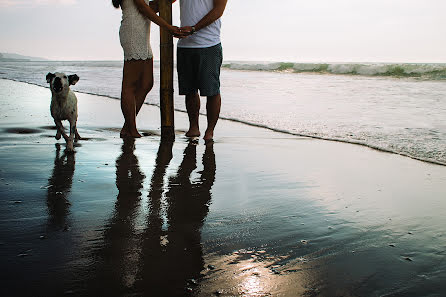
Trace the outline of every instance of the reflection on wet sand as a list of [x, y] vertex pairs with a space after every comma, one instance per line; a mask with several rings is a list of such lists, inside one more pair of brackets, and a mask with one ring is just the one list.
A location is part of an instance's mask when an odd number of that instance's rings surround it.
[[[201, 235], [200, 230], [207, 215], [211, 198], [210, 190], [214, 182], [216, 169], [215, 158], [212, 145], [207, 146], [202, 160], [204, 169], [198, 173], [198, 177], [191, 182], [191, 174], [197, 167], [196, 144], [191, 141], [184, 151], [183, 159], [176, 174], [168, 179], [167, 189], [165, 196], [168, 227], [166, 231], [161, 230], [160, 216], [150, 216], [149, 224], [144, 236], [144, 241], [142, 250], [144, 259], [141, 263], [141, 279], [144, 292], [159, 296], [183, 296], [193, 291], [201, 272], [204, 268], [204, 263], [201, 244]], [[152, 209], [159, 210], [159, 203], [162, 196], [152, 195], [150, 200]], [[169, 158], [158, 154], [157, 167], [165, 168]], [[157, 191], [160, 195], [163, 191]], [[158, 182], [158, 186], [163, 185]]]
[[[160, 143], [148, 193], [148, 211], [141, 223], [138, 217], [145, 212], [141, 200], [141, 192], [143, 188], [144, 176], [139, 167], [137, 158], [134, 154], [134, 142], [125, 139], [122, 149], [122, 153], [116, 162], [116, 184], [119, 190], [114, 212], [104, 231], [104, 243], [93, 255], [95, 268], [91, 272], [87, 291], [109, 296], [132, 294], [148, 296], [183, 296], [192, 292], [204, 267], [200, 230], [207, 215], [211, 196], [210, 191], [215, 179], [215, 157], [212, 145], [208, 145], [203, 156], [203, 164], [204, 168], [191, 183], [190, 176], [197, 167], [197, 143], [190, 142], [184, 151], [183, 159], [175, 175], [165, 179], [167, 169], [172, 158], [172, 143], [164, 142]], [[162, 228], [166, 218], [168, 227]], [[137, 226], [145, 223], [143, 227]]]
[[100, 247], [95, 253], [94, 257], [95, 265], [94, 272], [91, 274], [93, 278], [89, 290], [99, 295], [107, 296], [118, 295], [126, 291], [124, 290], [132, 285], [132, 276], [136, 274], [138, 247], [138, 235], [135, 229], [135, 220], [138, 214], [145, 175], [141, 172], [138, 160], [134, 153], [135, 149], [135, 139], [124, 139], [121, 149], [121, 154], [116, 161], [116, 185], [119, 191], [116, 199], [114, 211], [103, 232], [103, 242]]
[[47, 192], [47, 204], [49, 215], [48, 219], [50, 227], [57, 229], [67, 229], [68, 227], [67, 222], [66, 222], [70, 204], [67, 197], [71, 190], [73, 177], [75, 169], [75, 154], [66, 154], [64, 153], [60, 154], [61, 149], [59, 144], [56, 144], [56, 154], [52, 174], [48, 181]]

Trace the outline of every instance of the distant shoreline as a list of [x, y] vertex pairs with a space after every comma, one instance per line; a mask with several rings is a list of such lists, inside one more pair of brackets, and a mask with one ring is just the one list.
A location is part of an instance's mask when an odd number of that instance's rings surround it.
[[0, 62], [30, 62], [39, 61], [41, 62], [48, 61], [48, 59], [37, 57], [26, 56], [18, 54], [12, 53], [0, 53]]
[[0, 62], [29, 62], [32, 60], [26, 59], [22, 59], [6, 58], [0, 58]]

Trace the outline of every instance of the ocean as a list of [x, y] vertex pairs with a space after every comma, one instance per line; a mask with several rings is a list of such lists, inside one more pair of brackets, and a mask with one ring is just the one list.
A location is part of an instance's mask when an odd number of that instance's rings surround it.
[[[222, 110], [221, 118], [258, 126], [290, 134], [363, 145], [376, 149], [394, 153], [437, 164], [446, 165], [446, 64], [395, 64], [373, 63], [350, 64], [243, 62], [224, 62], [221, 75]], [[68, 74], [76, 73], [80, 78], [79, 83], [73, 87], [74, 91], [105, 96], [114, 99], [119, 99], [120, 95], [122, 72], [122, 61], [65, 61], [59, 62], [45, 61], [43, 62], [0, 62], [0, 78], [20, 81], [47, 87], [45, 77], [48, 72], [64, 72]], [[146, 103], [159, 106], [159, 62], [154, 62], [155, 86], [146, 99]], [[175, 108], [179, 111], [185, 111], [184, 99], [175, 89]]]

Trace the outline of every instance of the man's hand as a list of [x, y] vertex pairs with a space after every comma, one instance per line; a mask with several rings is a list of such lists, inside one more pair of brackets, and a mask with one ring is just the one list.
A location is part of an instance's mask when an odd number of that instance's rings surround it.
[[195, 34], [195, 29], [191, 26], [183, 26], [185, 27], [181, 27], [180, 30], [183, 34], [183, 35], [188, 36], [193, 34], [194, 32]]

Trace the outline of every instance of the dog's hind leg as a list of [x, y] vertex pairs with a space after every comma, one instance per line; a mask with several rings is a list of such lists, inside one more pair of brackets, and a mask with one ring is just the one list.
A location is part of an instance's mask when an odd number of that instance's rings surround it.
[[82, 139], [78, 132], [77, 127], [76, 125], [74, 129], [75, 129], [75, 141], [80, 140]]

